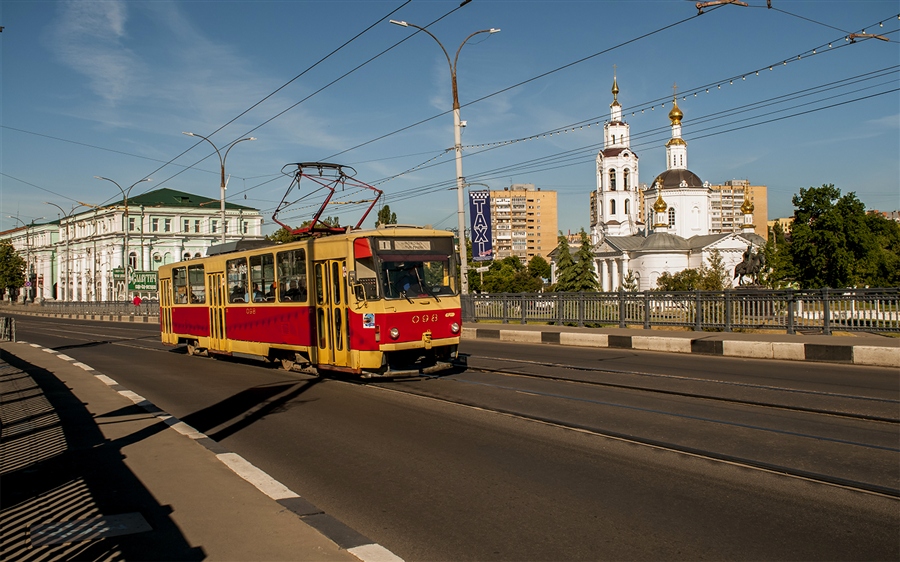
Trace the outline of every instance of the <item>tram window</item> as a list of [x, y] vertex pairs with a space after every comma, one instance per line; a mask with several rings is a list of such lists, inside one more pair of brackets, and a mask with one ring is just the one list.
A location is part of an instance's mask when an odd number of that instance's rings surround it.
[[226, 261], [227, 286], [230, 290], [229, 301], [235, 303], [249, 302], [248, 279], [248, 270], [246, 258], [239, 258]]
[[315, 285], [317, 301], [317, 304], [322, 305], [327, 304], [324, 284], [325, 274], [324, 264], [318, 263], [320, 264], [315, 264]]
[[273, 302], [275, 298], [276, 287], [275, 283], [274, 266], [274, 258], [273, 254], [264, 254], [249, 257], [250, 270], [251, 296], [253, 302]]
[[188, 303], [188, 284], [187, 271], [185, 267], [173, 268], [173, 299], [175, 304], [184, 304]]
[[331, 273], [333, 289], [333, 300], [334, 304], [339, 305], [342, 303], [341, 289], [342, 279], [342, 274], [339, 262], [332, 262], [332, 269]]
[[278, 280], [280, 291], [278, 296], [280, 301], [301, 302], [307, 302], [307, 291], [306, 258], [304, 249], [291, 250], [277, 253], [278, 275]]
[[357, 299], [374, 300], [378, 298], [378, 289], [376, 269], [374, 258], [370, 257], [359, 259], [358, 257], [355, 263], [356, 267], [357, 282], [364, 292], [364, 296], [357, 292]]
[[387, 298], [399, 298], [450, 295], [455, 294], [455, 285], [450, 274], [450, 264], [449, 257], [442, 260], [436, 257], [424, 256], [425, 261], [383, 262], [382, 278], [384, 291]]
[[187, 270], [190, 289], [190, 303], [205, 303], [205, 290], [204, 267], [202, 264], [196, 265], [188, 266]]

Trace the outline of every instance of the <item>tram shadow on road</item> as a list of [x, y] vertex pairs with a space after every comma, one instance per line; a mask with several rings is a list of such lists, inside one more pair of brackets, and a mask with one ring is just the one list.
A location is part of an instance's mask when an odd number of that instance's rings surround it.
[[312, 377], [306, 380], [294, 380], [251, 387], [214, 404], [183, 417], [182, 421], [216, 441], [221, 441], [267, 417], [285, 411], [291, 407], [306, 402], [297, 398], [323, 380], [319, 377]]
[[124, 462], [123, 448], [164, 431], [168, 426], [161, 421], [144, 425], [142, 429], [112, 440], [104, 436], [97, 422], [113, 423], [147, 413], [139, 409], [124, 408], [96, 416], [52, 373], [0, 350], [0, 393], [3, 426], [0, 435], [0, 475], [4, 483], [0, 491], [0, 558], [5, 560], [140, 559], [167, 560], [202, 560], [207, 556], [201, 547], [191, 547], [171, 517], [172, 507], [159, 504]]

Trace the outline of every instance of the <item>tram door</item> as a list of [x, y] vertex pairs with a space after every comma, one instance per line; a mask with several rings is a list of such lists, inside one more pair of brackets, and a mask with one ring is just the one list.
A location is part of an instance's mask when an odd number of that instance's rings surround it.
[[316, 319], [318, 339], [318, 363], [339, 366], [348, 366], [349, 359], [347, 317], [347, 294], [345, 276], [346, 260], [326, 260], [315, 262], [316, 306]]
[[228, 351], [225, 347], [225, 306], [226, 300], [225, 277], [223, 272], [207, 274], [208, 299], [210, 319], [210, 349]]
[[165, 337], [169, 336], [172, 332], [172, 283], [171, 279], [161, 279], [161, 284], [159, 288], [160, 302], [161, 329]]

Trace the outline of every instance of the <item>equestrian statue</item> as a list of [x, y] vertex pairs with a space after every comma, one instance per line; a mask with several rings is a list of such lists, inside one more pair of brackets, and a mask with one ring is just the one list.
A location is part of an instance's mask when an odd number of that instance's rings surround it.
[[740, 286], [744, 286], [744, 277], [748, 276], [753, 284], [759, 284], [759, 277], [766, 263], [765, 253], [761, 250], [753, 251], [752, 245], [748, 245], [747, 249], [743, 253], [743, 259], [735, 267], [734, 274], [734, 278], [739, 280], [738, 282]]

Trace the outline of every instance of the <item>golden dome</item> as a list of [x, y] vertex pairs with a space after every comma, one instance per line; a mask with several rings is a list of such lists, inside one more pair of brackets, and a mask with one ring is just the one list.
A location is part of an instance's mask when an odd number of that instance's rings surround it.
[[659, 194], [657, 199], [653, 206], [654, 211], [658, 213], [664, 213], [668, 209], [668, 205], [662, 198], [661, 194]]
[[747, 214], [751, 214], [754, 210], [754, 206], [750, 199], [745, 199], [743, 203], [740, 208], [741, 212], [746, 215]]
[[614, 97], [613, 103], [610, 105], [615, 106], [619, 105], [618, 101], [617, 100], [617, 95], [619, 92], [619, 88], [617, 84], [617, 80], [614, 76], [614, 80], [613, 85], [611, 91]]
[[673, 108], [668, 115], [671, 121], [672, 125], [680, 125], [683, 117], [682, 111], [678, 108], [676, 99], [673, 97]]

